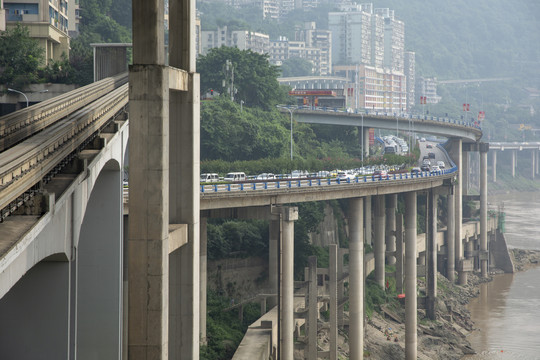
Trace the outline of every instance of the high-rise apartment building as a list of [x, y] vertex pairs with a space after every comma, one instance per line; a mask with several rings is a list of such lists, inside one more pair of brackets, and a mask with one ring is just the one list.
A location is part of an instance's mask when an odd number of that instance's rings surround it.
[[415, 66], [415, 52], [409, 51], [404, 52], [404, 74], [406, 78], [406, 83], [407, 105], [407, 111], [410, 111], [411, 108], [415, 106], [416, 101], [415, 100], [416, 95], [415, 94], [415, 85], [416, 81]]
[[329, 29], [332, 33], [332, 55], [333, 63], [341, 65], [370, 64], [372, 59], [372, 47], [371, 20], [372, 14], [368, 12], [362, 11], [358, 7], [345, 12], [332, 12], [328, 14], [328, 25]]
[[312, 73], [315, 75], [321, 75], [321, 48], [307, 46], [306, 42], [302, 41], [293, 41], [289, 40], [285, 37], [280, 37], [278, 40], [270, 42], [270, 46], [269, 59], [272, 64], [280, 66], [285, 61], [292, 58], [300, 58], [309, 61], [312, 65]]
[[394, 11], [387, 8], [382, 8], [380, 9], [375, 9], [375, 14], [383, 18], [384, 20], [384, 61], [383, 63], [384, 67], [394, 69], [392, 70], [403, 72], [404, 66], [404, 49], [405, 37], [404, 22], [396, 19], [395, 20]]
[[3, 0], [0, 0], [0, 31], [5, 31], [6, 27], [6, 13], [4, 7]]
[[316, 48], [320, 49], [320, 64], [316, 73], [323, 76], [326, 75], [330, 75], [332, 71], [332, 33], [328, 30], [316, 29], [316, 22], [305, 22], [303, 30], [296, 31], [294, 40], [305, 41], [307, 47]]
[[202, 54], [206, 55], [211, 48], [218, 48], [222, 46], [235, 47], [239, 48], [241, 50], [248, 50], [248, 49], [261, 54], [269, 53], [270, 47], [269, 35], [245, 30], [231, 31], [228, 30], [227, 26], [223, 27], [218, 27], [217, 31], [202, 31]]
[[69, 0], [68, 11], [68, 33], [71, 38], [76, 38], [79, 34], [79, 27], [81, 16], [80, 11], [79, 0]]
[[426, 96], [426, 103], [431, 104], [436, 104], [442, 99], [437, 93], [437, 79], [435, 78], [420, 77], [416, 83], [416, 93], [420, 96]]
[[22, 23], [24, 26], [28, 27], [31, 37], [38, 39], [40, 46], [45, 49], [45, 65], [47, 65], [50, 59], [56, 60], [60, 60], [63, 53], [69, 56], [69, 43], [68, 0], [10, 0], [4, 2], [4, 6], [6, 14], [6, 27], [14, 26], [18, 23]]

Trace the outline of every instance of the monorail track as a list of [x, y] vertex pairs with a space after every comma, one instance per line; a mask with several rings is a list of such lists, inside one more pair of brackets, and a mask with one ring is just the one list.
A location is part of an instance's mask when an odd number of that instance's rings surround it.
[[38, 132], [53, 124], [59, 120], [105, 95], [124, 84], [128, 82], [128, 77], [127, 72], [113, 77], [107, 78], [42, 102], [4, 116], [0, 117], [0, 152], [5, 150]]
[[[128, 92], [127, 75], [122, 75], [125, 79], [118, 77], [106, 79], [98, 85], [86, 89], [76, 94], [66, 94], [36, 108], [22, 116], [12, 118], [13, 124], [20, 123], [19, 130], [10, 132], [10, 134], [18, 133], [22, 140], [15, 141], [17, 144], [0, 153], [0, 221], [14, 211], [27, 197], [28, 192], [40, 183], [42, 179], [52, 172], [61, 164], [78, 152], [92, 138], [118, 113], [124, 109], [128, 103]], [[63, 106], [62, 102], [70, 102], [73, 104]], [[23, 135], [30, 132], [32, 136]], [[7, 122], [1, 124], [6, 126]], [[124, 84], [118, 87], [119, 83]]]

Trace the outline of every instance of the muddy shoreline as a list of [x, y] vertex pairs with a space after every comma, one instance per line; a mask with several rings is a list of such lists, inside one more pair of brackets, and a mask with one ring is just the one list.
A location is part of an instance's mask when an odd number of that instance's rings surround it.
[[[418, 309], [418, 326], [417, 339], [418, 359], [434, 359], [446, 360], [461, 359], [466, 355], [476, 353], [466, 337], [472, 332], [476, 330], [475, 326], [466, 307], [470, 300], [479, 294], [479, 284], [490, 281], [503, 271], [492, 269], [488, 278], [483, 280], [477, 273], [469, 273], [467, 285], [463, 286], [452, 284], [445, 278], [439, 274], [438, 281], [438, 293], [437, 316], [436, 321], [426, 320], [425, 310]], [[400, 360], [405, 359], [405, 339], [404, 306], [399, 306], [392, 308], [383, 307], [382, 311], [374, 312], [370, 320], [366, 319], [364, 345], [364, 358], [371, 359], [377, 359]], [[524, 271], [540, 265], [540, 250], [509, 249], [510, 255], [514, 263], [515, 271]], [[340, 339], [338, 347], [340, 358], [348, 358], [348, 333], [340, 333]], [[321, 349], [326, 348], [325, 335], [319, 337], [319, 345]], [[424, 287], [423, 281], [419, 280], [418, 285], [419, 293], [422, 294]]]

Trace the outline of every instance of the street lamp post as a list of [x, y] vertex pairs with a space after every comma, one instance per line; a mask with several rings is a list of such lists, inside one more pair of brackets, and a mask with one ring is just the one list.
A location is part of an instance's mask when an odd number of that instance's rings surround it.
[[29, 105], [29, 101], [27, 96], [23, 92], [10, 88], [6, 89], [10, 92], [13, 92], [21, 94], [25, 97], [26, 101], [26, 107], [30, 106]]
[[290, 114], [290, 159], [293, 160], [293, 110], [295, 109], [290, 109], [289, 107], [281, 106], [276, 106], [279, 108], [286, 109]]

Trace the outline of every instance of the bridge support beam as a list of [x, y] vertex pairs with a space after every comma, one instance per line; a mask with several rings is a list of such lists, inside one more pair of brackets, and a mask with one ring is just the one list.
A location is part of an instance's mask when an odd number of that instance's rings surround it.
[[496, 183], [497, 181], [497, 151], [495, 150], [493, 151], [492, 152], [492, 166], [493, 182]]
[[[364, 335], [363, 328], [364, 310], [363, 306], [364, 298], [364, 276], [363, 249], [364, 245], [363, 238], [363, 198], [350, 199], [350, 241], [349, 246], [350, 266], [349, 285], [350, 289], [349, 298], [349, 318], [349, 334], [350, 360], [358, 360], [363, 359], [363, 341]], [[384, 266], [384, 257], [383, 260], [383, 268]]]
[[329, 247], [329, 295], [330, 317], [329, 321], [330, 329], [330, 352], [329, 356], [330, 360], [338, 360], [338, 290], [337, 286], [338, 280], [338, 244], [330, 244]]
[[395, 276], [396, 286], [396, 291], [399, 293], [403, 293], [404, 259], [404, 254], [403, 231], [403, 214], [397, 214], [396, 217], [396, 270]]
[[375, 262], [375, 282], [383, 289], [385, 285], [385, 242], [384, 244], [385, 236], [385, 200], [384, 195], [375, 195], [375, 214], [374, 235], [375, 237], [373, 245]]
[[417, 270], [416, 266], [417, 246], [416, 222], [417, 218], [417, 196], [416, 192], [409, 192], [405, 194], [405, 268], [405, 290], [406, 294], [405, 313], [405, 354], [407, 360], [417, 360]]
[[396, 228], [396, 221], [397, 199], [397, 194], [389, 194], [385, 196], [386, 203], [386, 207], [385, 211], [386, 215], [385, 234], [386, 252], [385, 250], [386, 258], [386, 263], [390, 265], [394, 265], [396, 261], [394, 253], [396, 250], [396, 238], [395, 234]]
[[456, 214], [455, 209], [455, 201], [454, 196], [455, 186], [452, 186], [449, 193], [447, 197], [447, 229], [446, 236], [447, 258], [447, 272], [446, 277], [451, 283], [455, 283], [455, 251], [455, 218]]
[[428, 218], [427, 239], [427, 287], [427, 316], [432, 320], [436, 319], [437, 282], [437, 212], [437, 207], [438, 195], [433, 189], [428, 192], [427, 196], [428, 210], [426, 214]]
[[269, 281], [270, 293], [277, 295], [268, 299], [268, 305], [270, 309], [276, 306], [278, 301], [277, 297], [278, 291], [278, 281], [279, 275], [278, 262], [278, 258], [280, 255], [280, 249], [279, 245], [281, 234], [280, 220], [269, 220]]
[[207, 315], [207, 218], [201, 218], [200, 221], [200, 300], [200, 341], [202, 345], [207, 343], [206, 331]]
[[365, 243], [371, 246], [373, 245], [372, 242], [372, 197], [367, 195], [364, 199], [364, 228], [365, 226], [364, 239]]
[[517, 150], [511, 150], [511, 171], [512, 177], [515, 177], [516, 173], [517, 155]]
[[481, 143], [480, 146], [480, 248], [481, 252], [480, 256], [481, 262], [481, 276], [485, 278], [488, 276], [488, 257], [487, 224], [487, 161], [487, 154], [489, 146], [489, 143]]
[[295, 329], [294, 322], [294, 223], [298, 218], [298, 207], [277, 207], [272, 209], [273, 215], [278, 215], [281, 223], [281, 279], [280, 292], [281, 296], [280, 315], [280, 359], [293, 359], [294, 348], [293, 335]]

